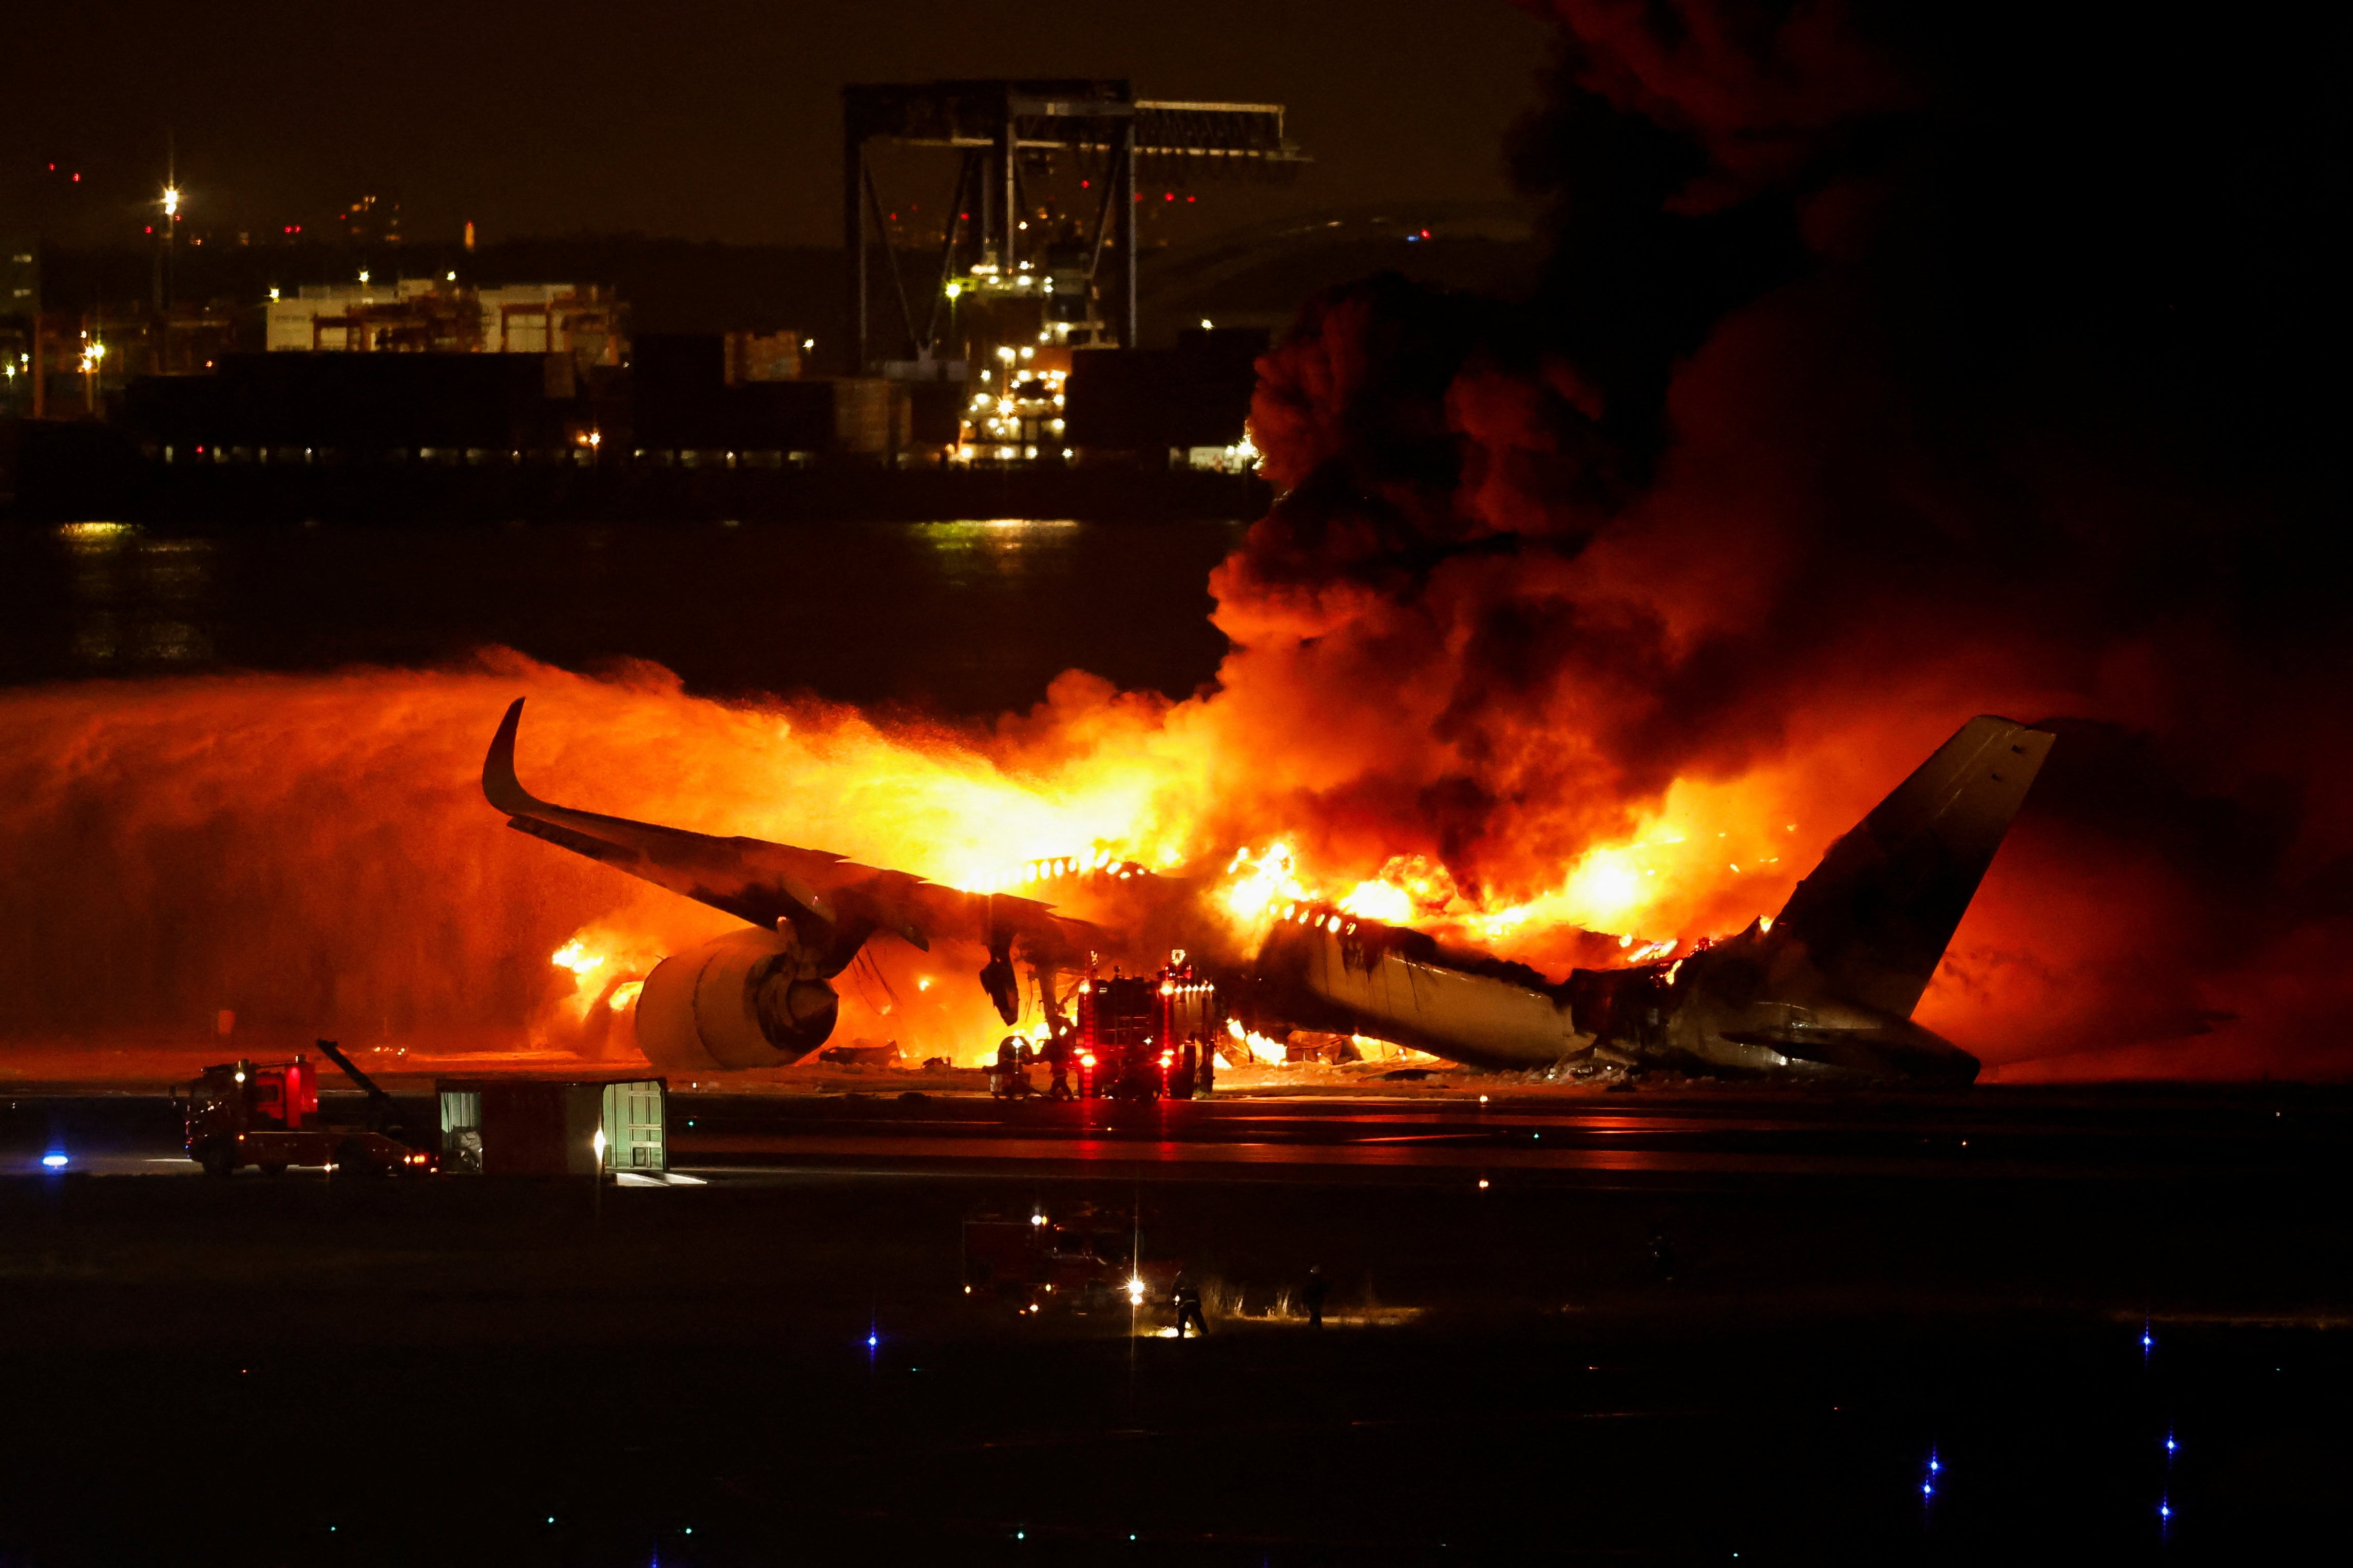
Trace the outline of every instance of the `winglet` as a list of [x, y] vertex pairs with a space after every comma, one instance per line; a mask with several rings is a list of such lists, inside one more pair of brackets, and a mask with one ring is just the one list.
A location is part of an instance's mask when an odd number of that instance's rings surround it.
[[482, 785], [486, 798], [496, 809], [512, 816], [526, 816], [546, 807], [521, 786], [514, 766], [515, 743], [524, 699], [517, 698], [508, 709], [491, 742], [483, 764]]

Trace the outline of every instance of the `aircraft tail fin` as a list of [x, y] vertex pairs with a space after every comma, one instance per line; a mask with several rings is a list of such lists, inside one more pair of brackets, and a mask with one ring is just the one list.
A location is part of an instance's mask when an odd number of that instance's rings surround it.
[[1799, 882], [1775, 922], [1773, 936], [1803, 942], [1813, 963], [1841, 996], [1899, 1017], [1910, 1016], [2056, 737], [1994, 715], [1968, 722], [1854, 827], [1832, 844], [1814, 870]]

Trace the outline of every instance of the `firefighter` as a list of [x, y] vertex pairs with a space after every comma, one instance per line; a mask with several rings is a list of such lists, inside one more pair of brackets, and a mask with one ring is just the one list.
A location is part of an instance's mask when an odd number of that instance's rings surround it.
[[1199, 1048], [1198, 1072], [1195, 1081], [1194, 1098], [1207, 1100], [1212, 1096], [1218, 1052], [1213, 1043], [1204, 1042]]
[[1198, 1291], [1187, 1271], [1179, 1269], [1172, 1288], [1172, 1300], [1176, 1309], [1177, 1335], [1181, 1339], [1186, 1338], [1188, 1321], [1196, 1332], [1206, 1337], [1206, 1324]]
[[1188, 1038], [1180, 1047], [1171, 1089], [1172, 1098], [1189, 1100], [1193, 1096], [1198, 1066], [1198, 1048], [1194, 1041]]
[[1044, 1047], [1044, 1054], [1051, 1071], [1050, 1098], [1056, 1100], [1068, 1100], [1074, 1098], [1069, 1080], [1069, 1070], [1075, 1050], [1067, 1032], [1056, 1031], [1051, 1033]]
[[1021, 1058], [1026, 1043], [1020, 1037], [1009, 1035], [1001, 1038], [997, 1050], [992, 1089], [997, 1098], [1015, 1098], [1026, 1093], [1028, 1087], [1026, 1076], [1021, 1068]]
[[1328, 1283], [1319, 1265], [1311, 1265], [1303, 1293], [1311, 1328], [1318, 1329], [1322, 1326], [1324, 1307], [1328, 1290]]

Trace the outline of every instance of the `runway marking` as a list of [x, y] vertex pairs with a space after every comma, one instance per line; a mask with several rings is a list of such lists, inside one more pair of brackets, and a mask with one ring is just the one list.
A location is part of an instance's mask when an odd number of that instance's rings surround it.
[[[863, 1158], [1071, 1163], [1240, 1165], [1321, 1165], [1711, 1173], [1795, 1173], [1909, 1176], [1989, 1173], [1976, 1164], [1938, 1160], [1697, 1152], [1676, 1152], [1620, 1149], [1540, 1149], [1518, 1144], [1479, 1148], [1366, 1142], [1345, 1143], [1186, 1142], [1166, 1140], [927, 1137], [916, 1139], [815, 1135], [779, 1135], [763, 1138], [679, 1141], [674, 1152], [684, 1162], [699, 1166], [741, 1158]], [[1998, 1173], [2017, 1177], [2084, 1174], [2066, 1169], [2012, 1167]]]
[[1389, 1134], [1354, 1140], [1356, 1143], [1372, 1144], [1414, 1142], [1450, 1140], [1489, 1138], [1493, 1135], [1489, 1131], [1476, 1130], [1456, 1132], [1443, 1132], [1404, 1134]]

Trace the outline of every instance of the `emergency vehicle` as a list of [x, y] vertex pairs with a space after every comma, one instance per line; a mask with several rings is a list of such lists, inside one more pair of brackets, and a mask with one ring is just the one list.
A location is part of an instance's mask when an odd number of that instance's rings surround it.
[[438, 1155], [404, 1140], [392, 1099], [348, 1060], [333, 1041], [316, 1043], [369, 1097], [369, 1124], [358, 1127], [330, 1125], [321, 1121], [316, 1065], [300, 1054], [290, 1062], [263, 1063], [243, 1060], [206, 1068], [199, 1079], [173, 1090], [184, 1111], [184, 1149], [210, 1175], [225, 1178], [245, 1164], [274, 1176], [292, 1166], [324, 1166], [344, 1176], [428, 1173], [438, 1166]]
[[963, 1291], [975, 1303], [1009, 1306], [1016, 1314], [1133, 1312], [1156, 1309], [1168, 1300], [1177, 1269], [1172, 1262], [1145, 1258], [1128, 1215], [1083, 1207], [1061, 1219], [1050, 1218], [1041, 1209], [1021, 1217], [989, 1214], [965, 1219], [963, 1229]]
[[1171, 953], [1171, 963], [1151, 976], [1098, 978], [1092, 963], [1081, 985], [1077, 1007], [1077, 1091], [1081, 1098], [1157, 1099], [1168, 1094], [1180, 1051], [1187, 1043], [1194, 1045], [1197, 1062], [1214, 1052], [1219, 1021], [1215, 985], [1198, 975], [1181, 949]]

